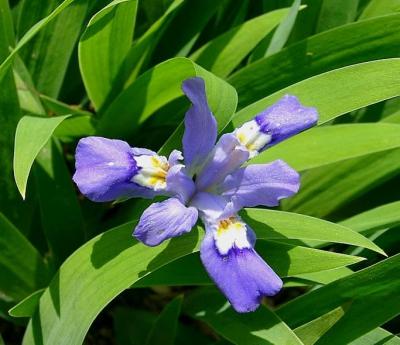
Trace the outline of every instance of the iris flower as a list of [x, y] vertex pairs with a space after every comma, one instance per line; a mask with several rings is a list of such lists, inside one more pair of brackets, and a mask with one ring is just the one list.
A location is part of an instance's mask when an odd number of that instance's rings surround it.
[[94, 137], [83, 138], [79, 141], [76, 151], [76, 171], [73, 178], [81, 192], [92, 201], [105, 202], [128, 197], [153, 198], [160, 195], [170, 197], [163, 201], [151, 204], [143, 213], [133, 233], [138, 240], [149, 246], [156, 246], [167, 239], [188, 233], [200, 217], [206, 230], [200, 249], [201, 260], [209, 275], [226, 297], [237, 312], [247, 312], [256, 310], [264, 296], [274, 296], [282, 287], [282, 280], [255, 251], [256, 234], [237, 214], [243, 207], [265, 206], [272, 207], [278, 205], [280, 199], [290, 197], [299, 190], [299, 174], [281, 159], [268, 164], [242, 165], [247, 161], [266, 149], [316, 124], [318, 117], [317, 111], [313, 108], [302, 106], [295, 96], [287, 95], [231, 133], [223, 134], [217, 142], [217, 127], [216, 120], [208, 105], [204, 81], [200, 78], [191, 78], [183, 82], [182, 89], [192, 104], [185, 116], [185, 132], [183, 138], [183, 154], [175, 149], [167, 158], [147, 149], [130, 147], [125, 141]]

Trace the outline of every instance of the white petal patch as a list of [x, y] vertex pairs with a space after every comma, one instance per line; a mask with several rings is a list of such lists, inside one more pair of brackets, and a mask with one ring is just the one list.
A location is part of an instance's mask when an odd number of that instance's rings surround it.
[[235, 130], [234, 133], [237, 138], [242, 145], [248, 150], [250, 154], [250, 159], [257, 155], [262, 148], [270, 142], [272, 138], [271, 135], [266, 134], [261, 131], [258, 123], [254, 120], [253, 120], [243, 124], [243, 125]]
[[247, 237], [247, 229], [246, 224], [236, 217], [232, 217], [219, 221], [216, 228], [214, 232], [214, 236], [215, 244], [218, 250], [221, 255], [225, 255], [234, 247], [238, 249], [251, 248], [251, 245]]
[[169, 169], [169, 165], [166, 157], [155, 155], [142, 155], [140, 156], [135, 156], [134, 158], [137, 164], [140, 169], [137, 174], [136, 173], [132, 179], [132, 181], [142, 186], [150, 188], [156, 191], [166, 190], [166, 177]]

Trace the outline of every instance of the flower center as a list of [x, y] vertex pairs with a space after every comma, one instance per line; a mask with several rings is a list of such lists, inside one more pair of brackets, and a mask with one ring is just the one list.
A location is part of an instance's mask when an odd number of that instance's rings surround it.
[[219, 221], [217, 228], [214, 235], [215, 244], [218, 250], [221, 255], [225, 255], [233, 248], [243, 249], [251, 247], [247, 237], [247, 229], [246, 224], [236, 217], [229, 217], [229, 218]]
[[138, 172], [133, 176], [132, 181], [142, 186], [150, 188], [158, 191], [166, 189], [166, 179], [169, 168], [168, 162], [166, 158], [156, 155], [143, 155], [139, 156], [135, 156], [135, 160], [138, 168]]
[[242, 126], [236, 129], [234, 133], [239, 142], [248, 150], [250, 154], [250, 158], [256, 156], [261, 149], [270, 142], [272, 138], [271, 135], [267, 134], [262, 131], [258, 123], [254, 120], [242, 124]]

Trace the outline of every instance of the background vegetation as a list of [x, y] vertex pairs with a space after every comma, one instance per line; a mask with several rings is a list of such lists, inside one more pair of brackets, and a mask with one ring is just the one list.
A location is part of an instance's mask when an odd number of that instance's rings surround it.
[[[121, 345], [188, 344], [198, 345], [257, 344], [350, 344], [355, 345], [398, 344], [400, 303], [400, 207], [399, 194], [400, 172], [400, 0], [302, 0], [200, 0], [0, 0], [0, 343], [34, 345], [117, 344]], [[233, 312], [208, 278], [198, 259], [198, 246], [203, 234], [203, 228], [156, 248], [146, 248], [130, 236], [136, 220], [148, 203], [134, 199], [120, 204], [95, 204], [81, 197], [71, 181], [77, 139], [93, 134], [128, 140], [132, 146], [147, 147], [164, 152], [180, 147], [183, 116], [189, 105], [180, 88], [183, 79], [199, 75], [205, 79], [209, 101], [222, 131], [241, 124], [288, 92], [299, 97], [304, 105], [316, 107], [320, 113], [320, 125], [268, 150], [252, 161], [260, 163], [282, 158], [303, 174], [301, 192], [275, 210], [255, 209], [244, 211], [243, 216], [258, 234], [257, 249], [285, 281], [285, 289], [254, 313], [242, 315]]]

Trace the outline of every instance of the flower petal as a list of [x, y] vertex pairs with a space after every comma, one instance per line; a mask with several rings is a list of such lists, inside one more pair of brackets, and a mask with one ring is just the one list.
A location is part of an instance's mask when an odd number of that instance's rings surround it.
[[244, 207], [252, 207], [260, 205], [272, 207], [278, 205], [280, 199], [290, 197], [298, 191], [300, 186], [300, 178], [299, 174], [282, 160], [277, 160], [268, 164], [250, 165], [240, 169], [228, 176], [221, 185], [219, 190], [223, 196], [231, 200], [235, 205], [235, 209], [238, 210]]
[[285, 95], [277, 102], [255, 117], [256, 122], [258, 123], [262, 132], [271, 135], [271, 140], [263, 149], [274, 145], [281, 141], [286, 139], [302, 131], [315, 125], [318, 120], [318, 113], [316, 109], [312, 107], [306, 107], [301, 104], [296, 96], [290, 95]]
[[132, 197], [136, 196], [147, 197], [153, 197], [152, 191], [143, 188], [130, 181], [137, 171], [137, 166], [133, 156], [131, 147], [126, 142], [119, 140], [115, 140], [99, 137], [88, 137], [80, 140], [76, 149], [76, 170], [73, 179], [81, 192], [91, 200], [99, 202], [110, 201], [122, 197]]
[[259, 306], [263, 296], [272, 296], [278, 293], [282, 287], [282, 281], [276, 274], [256, 252], [253, 248], [245, 248], [243, 249], [233, 248], [225, 255], [221, 255], [216, 247], [214, 237], [211, 231], [208, 231], [202, 243], [200, 252], [202, 261], [209, 275], [224, 294], [237, 312], [248, 312], [253, 311]]
[[231, 173], [242, 165], [249, 157], [249, 151], [242, 147], [242, 146], [234, 134], [224, 134], [219, 140], [206, 163], [196, 178], [196, 185], [198, 189], [202, 191], [210, 188], [214, 185], [223, 181], [227, 175]]
[[198, 213], [194, 207], [186, 207], [177, 198], [171, 198], [162, 202], [154, 203], [147, 208], [143, 213], [134, 231], [133, 235], [140, 241], [149, 246], [155, 246], [167, 239], [181, 235], [190, 231], [197, 221]]
[[199, 77], [184, 80], [182, 87], [183, 91], [193, 104], [187, 112], [185, 118], [185, 130], [183, 138], [183, 148], [185, 160], [185, 163], [190, 172], [194, 174], [198, 168], [202, 165], [204, 161], [212, 149], [215, 143], [217, 135], [217, 126], [215, 118], [208, 106], [206, 95], [204, 80]]

